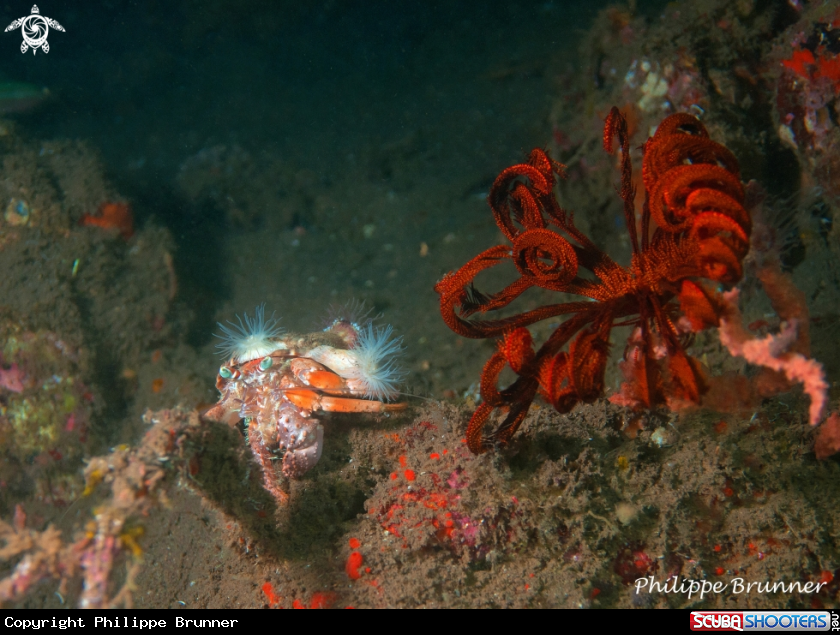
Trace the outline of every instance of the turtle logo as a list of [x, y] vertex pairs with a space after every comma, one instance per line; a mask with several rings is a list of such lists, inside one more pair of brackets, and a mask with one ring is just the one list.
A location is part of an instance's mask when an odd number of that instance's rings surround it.
[[43, 49], [44, 53], [49, 53], [49, 46], [47, 39], [50, 27], [61, 32], [65, 32], [65, 30], [57, 21], [40, 15], [39, 9], [36, 4], [32, 6], [31, 15], [13, 21], [5, 30], [7, 32], [21, 28], [23, 39], [21, 46], [21, 52], [25, 54], [31, 46], [34, 55], [39, 47]]

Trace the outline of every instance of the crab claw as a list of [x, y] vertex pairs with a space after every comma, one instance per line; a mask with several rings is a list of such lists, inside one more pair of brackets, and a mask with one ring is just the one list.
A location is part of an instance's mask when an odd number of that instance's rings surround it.
[[347, 391], [347, 386], [344, 380], [340, 376], [329, 370], [324, 366], [308, 358], [295, 358], [290, 363], [290, 368], [295, 377], [305, 384], [319, 390], [345, 392]]
[[[201, 414], [200, 418], [205, 421], [215, 421], [232, 425], [236, 425], [242, 418], [239, 407], [232, 408], [225, 404], [227, 400], [223, 400], [218, 403]], [[236, 405], [241, 407], [241, 403]]]
[[298, 478], [317, 464], [322, 452], [323, 442], [323, 428], [320, 424], [314, 428], [315, 436], [314, 442], [310, 440], [309, 445], [289, 450], [284, 454], [282, 464], [282, 473], [288, 478]]
[[292, 404], [301, 410], [312, 411], [320, 409], [320, 397], [319, 393], [313, 390], [301, 388], [287, 389], [283, 394], [286, 399]]
[[302, 410], [336, 412], [366, 412], [379, 413], [403, 410], [408, 406], [404, 403], [387, 404], [383, 402], [371, 400], [329, 396], [310, 389], [286, 389], [283, 394], [290, 402]]

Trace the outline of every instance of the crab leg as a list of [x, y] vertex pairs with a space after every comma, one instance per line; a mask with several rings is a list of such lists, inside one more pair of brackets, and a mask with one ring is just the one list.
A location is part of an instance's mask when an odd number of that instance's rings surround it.
[[287, 503], [289, 496], [287, 492], [282, 489], [281, 484], [282, 480], [278, 478], [280, 470], [275, 471], [273, 458], [268, 449], [269, 445], [263, 437], [257, 425], [251, 423], [248, 428], [248, 440], [255, 457], [263, 468], [263, 483], [266, 490], [273, 495], [279, 504], [283, 505]]
[[283, 394], [290, 402], [299, 408], [311, 411], [317, 410], [331, 412], [372, 412], [377, 413], [398, 411], [406, 408], [408, 404], [402, 403], [389, 404], [378, 401], [323, 395], [316, 391], [302, 388], [286, 389]]

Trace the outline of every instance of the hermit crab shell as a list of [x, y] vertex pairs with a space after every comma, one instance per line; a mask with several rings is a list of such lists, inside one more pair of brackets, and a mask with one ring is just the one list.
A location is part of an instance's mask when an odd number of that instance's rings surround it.
[[349, 350], [335, 348], [331, 346], [321, 345], [309, 351], [305, 356], [325, 366], [340, 376], [346, 378], [359, 368], [358, 362], [356, 356]]

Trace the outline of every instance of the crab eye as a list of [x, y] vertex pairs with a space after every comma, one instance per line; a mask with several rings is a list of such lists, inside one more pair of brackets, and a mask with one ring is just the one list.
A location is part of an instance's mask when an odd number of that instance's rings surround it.
[[219, 370], [219, 374], [222, 378], [227, 379], [231, 378], [232, 377], [232, 373], [230, 369], [226, 366], [222, 366]]
[[261, 370], [268, 370], [272, 365], [273, 361], [271, 357], [267, 356], [261, 361], [259, 366]]

